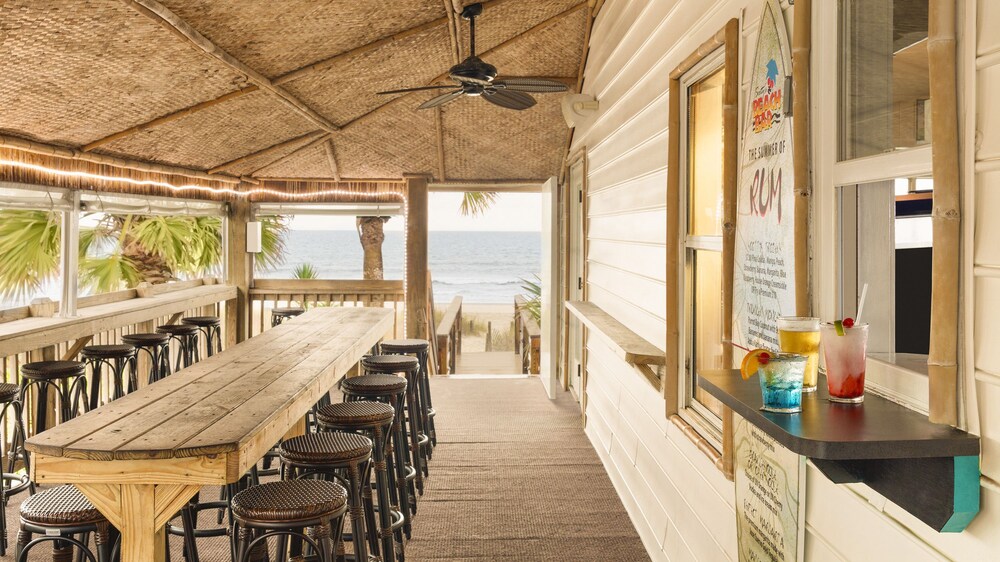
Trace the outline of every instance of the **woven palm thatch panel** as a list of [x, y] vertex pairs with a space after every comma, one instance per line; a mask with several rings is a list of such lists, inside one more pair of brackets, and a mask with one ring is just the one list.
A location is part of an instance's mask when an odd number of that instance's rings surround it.
[[576, 76], [579, 70], [587, 21], [587, 10], [579, 10], [565, 16], [552, 24], [529, 36], [521, 37], [489, 54], [489, 62], [497, 66], [502, 75], [543, 76]]
[[[572, 7], [581, 3], [581, 0], [570, 0], [520, 1], [507, 1], [487, 6], [482, 15], [476, 18], [476, 52], [481, 53], [491, 48]], [[468, 22], [460, 17], [457, 19], [462, 58], [469, 55]], [[564, 38], [559, 44], [569, 44], [570, 38]], [[586, 9], [579, 10], [585, 13]]]
[[[316, 135], [308, 135], [298, 141], [280, 149], [257, 156], [235, 165], [226, 168], [224, 173], [237, 176], [249, 175], [254, 172], [270, 165], [300, 149], [311, 142], [316, 139]], [[275, 140], [274, 144], [278, 144], [279, 140]], [[323, 174], [324, 177], [328, 174]]]
[[0, 60], [3, 66], [0, 81], [0, 128], [18, 135], [62, 144], [79, 145], [177, 110], [230, 92], [243, 83], [244, 78], [182, 43], [162, 28], [117, 0], [8, 0], [0, 3]]
[[421, 24], [446, 16], [441, 0], [394, 0], [390, 1], [326, 0], [287, 0], [273, 1], [207, 2], [203, 0], [161, 0], [163, 4], [224, 50], [256, 70], [273, 78], [290, 71]]
[[306, 133], [315, 129], [312, 124], [268, 93], [257, 91], [194, 113], [162, 125], [115, 141], [101, 148], [110, 152], [126, 154], [142, 159], [181, 164], [192, 167], [206, 169]]
[[429, 95], [414, 95], [405, 97], [382, 110], [334, 134], [333, 138], [342, 177], [400, 177], [404, 173], [434, 173], [437, 168], [436, 132], [433, 111], [418, 111], [414, 108], [424, 101]]
[[380, 48], [350, 57], [333, 67], [285, 84], [286, 89], [324, 115], [341, 125], [391, 100], [390, 96], [376, 95], [378, 91], [427, 85], [428, 81], [446, 71], [452, 64], [448, 30], [445, 24], [426, 31], [407, 37]]
[[483, 100], [467, 96], [445, 105], [443, 111], [443, 124], [445, 147], [445, 167], [447, 179], [542, 179], [558, 173], [569, 132], [561, 115], [560, 95], [536, 95], [537, 105], [525, 111], [516, 111], [498, 107]]
[[330, 164], [324, 148], [321, 143], [308, 148], [303, 149], [283, 162], [279, 162], [256, 171], [253, 175], [266, 177], [299, 178], [313, 178], [326, 177], [333, 178], [333, 170]]

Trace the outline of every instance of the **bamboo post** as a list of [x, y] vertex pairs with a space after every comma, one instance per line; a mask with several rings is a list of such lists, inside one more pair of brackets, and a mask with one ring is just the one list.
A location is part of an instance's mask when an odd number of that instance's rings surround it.
[[406, 332], [408, 338], [428, 339], [430, 332], [430, 320], [427, 315], [430, 285], [428, 281], [428, 177], [421, 175], [405, 175], [408, 201], [407, 207], [406, 226], [407, 239], [406, 248]]
[[809, 96], [810, 77], [811, 27], [811, 0], [800, 0], [795, 4], [792, 46], [793, 126], [793, 158], [795, 203], [794, 208], [794, 236], [796, 313], [801, 316], [811, 316], [809, 249], [810, 217], [812, 188], [811, 184]]
[[929, 418], [931, 422], [958, 425], [958, 380], [957, 373], [959, 297], [958, 293], [960, 269], [959, 255], [961, 228], [957, 94], [956, 55], [956, 6], [954, 0], [930, 0], [929, 9], [928, 57], [932, 120], [932, 173], [934, 182], [933, 205], [933, 234], [931, 328], [928, 363], [929, 369]]
[[237, 298], [226, 302], [225, 310], [226, 338], [226, 348], [231, 347], [249, 337], [248, 321], [250, 301], [249, 292], [252, 276], [252, 259], [247, 250], [247, 240], [246, 231], [251, 212], [249, 202], [244, 199], [239, 199], [230, 202], [226, 236], [226, 281], [237, 288]]

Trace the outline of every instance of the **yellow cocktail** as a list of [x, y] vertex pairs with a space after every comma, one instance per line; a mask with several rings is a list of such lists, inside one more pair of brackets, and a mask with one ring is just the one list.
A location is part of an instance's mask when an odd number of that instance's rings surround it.
[[778, 332], [779, 344], [781, 352], [801, 354], [807, 356], [807, 362], [803, 378], [803, 392], [811, 392], [816, 390], [818, 378], [818, 369], [820, 336], [819, 319], [811, 317], [778, 317]]

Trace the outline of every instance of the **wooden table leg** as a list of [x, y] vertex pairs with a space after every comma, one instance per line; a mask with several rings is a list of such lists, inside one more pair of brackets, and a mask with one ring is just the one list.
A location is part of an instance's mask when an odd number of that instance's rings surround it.
[[121, 562], [163, 562], [165, 558], [165, 542], [164, 527], [167, 522], [201, 487], [194, 485], [170, 484], [159, 485], [147, 484], [76, 484], [82, 492], [122, 533]]

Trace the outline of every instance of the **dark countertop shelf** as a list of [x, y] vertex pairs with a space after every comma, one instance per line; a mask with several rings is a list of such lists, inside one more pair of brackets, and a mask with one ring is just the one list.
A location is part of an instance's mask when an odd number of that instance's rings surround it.
[[697, 384], [743, 417], [763, 430], [789, 450], [811, 458], [837, 460], [926, 458], [979, 455], [980, 441], [978, 437], [949, 426], [931, 423], [921, 414], [868, 392], [862, 405], [829, 403], [825, 380], [821, 377], [818, 391], [803, 395], [802, 413], [782, 414], [761, 411], [762, 397], [757, 375], [744, 382], [737, 369], [700, 372]]

